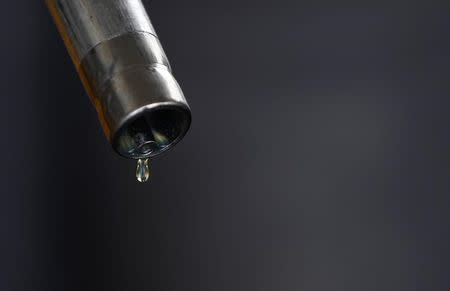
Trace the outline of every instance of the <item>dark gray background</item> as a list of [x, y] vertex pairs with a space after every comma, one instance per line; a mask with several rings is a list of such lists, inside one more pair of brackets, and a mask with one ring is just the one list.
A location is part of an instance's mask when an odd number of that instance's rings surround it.
[[358, 6], [338, 1], [151, 1], [150, 15], [193, 110], [194, 120], [190, 133], [176, 149], [153, 162], [152, 182], [141, 186], [134, 179], [134, 163], [116, 156], [106, 141], [94, 112], [42, 0], [7, 1], [1, 10], [1, 99], [0, 114], [1, 152], [0, 199], [0, 290], [112, 290], [281, 291], [450, 290], [450, 131], [450, 73], [449, 8], [426, 4], [391, 2], [385, 6], [377, 1], [360, 1]]

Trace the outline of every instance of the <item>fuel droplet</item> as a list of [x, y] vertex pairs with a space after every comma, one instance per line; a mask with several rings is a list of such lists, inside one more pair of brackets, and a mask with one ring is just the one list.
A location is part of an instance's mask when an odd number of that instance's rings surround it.
[[149, 163], [149, 159], [139, 159], [137, 165], [136, 173], [136, 177], [139, 182], [143, 183], [147, 182], [150, 176]]

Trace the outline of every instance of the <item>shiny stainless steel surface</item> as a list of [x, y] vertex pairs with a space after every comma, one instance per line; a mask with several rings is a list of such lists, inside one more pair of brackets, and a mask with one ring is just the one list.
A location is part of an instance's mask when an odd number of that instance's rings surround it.
[[59, 15], [57, 15], [64, 24], [68, 36], [72, 41], [81, 60], [88, 52], [88, 51], [100, 43], [128, 32], [143, 32], [157, 35], [154, 29], [143, 5], [141, 0], [47, 0], [48, 7]]
[[157, 155], [167, 150], [177, 143], [185, 134], [190, 126], [191, 118], [190, 109], [178, 84], [172, 75], [170, 65], [144, 7], [140, 0], [47, 0], [47, 4], [53, 16], [86, 89], [98, 113], [99, 118], [106, 135], [116, 151], [127, 158], [143, 158]]
[[[109, 40], [101, 43], [90, 50], [84, 57], [81, 62], [80, 67], [86, 72], [93, 83], [100, 88], [114, 75], [130, 68], [134, 67], [158, 64], [170, 68], [169, 62], [163, 50], [157, 37], [146, 33], [137, 32], [133, 33], [127, 33]], [[116, 56], [120, 56], [118, 59]]]

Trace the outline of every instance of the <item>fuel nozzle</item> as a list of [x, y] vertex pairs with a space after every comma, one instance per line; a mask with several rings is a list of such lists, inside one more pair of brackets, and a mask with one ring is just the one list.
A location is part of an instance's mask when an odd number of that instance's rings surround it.
[[148, 159], [168, 150], [181, 140], [188, 130], [191, 122], [191, 112], [180, 87], [171, 72], [170, 65], [141, 0], [46, 0], [49, 8], [90, 98], [96, 109], [106, 136], [117, 153], [124, 157], [132, 159]]

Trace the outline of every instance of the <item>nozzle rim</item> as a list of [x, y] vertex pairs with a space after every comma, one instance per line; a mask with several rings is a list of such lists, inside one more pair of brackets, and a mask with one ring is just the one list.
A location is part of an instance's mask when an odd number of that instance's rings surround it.
[[[192, 116], [190, 107], [186, 104], [177, 102], [168, 101], [154, 104], [149, 104], [141, 107], [128, 114], [119, 124], [118, 129], [114, 132], [110, 138], [111, 144], [115, 152], [124, 158], [137, 160], [143, 158], [152, 158], [160, 155], [170, 150], [184, 138], [189, 130], [191, 126], [192, 120]], [[175, 139], [163, 149], [155, 153], [152, 153], [146, 156], [128, 156], [119, 151], [118, 139], [126, 128], [132, 123], [140, 117], [145, 114], [159, 110], [164, 110], [162, 109], [167, 109], [176, 110], [180, 111], [185, 119], [185, 126], [180, 133], [176, 139]]]

